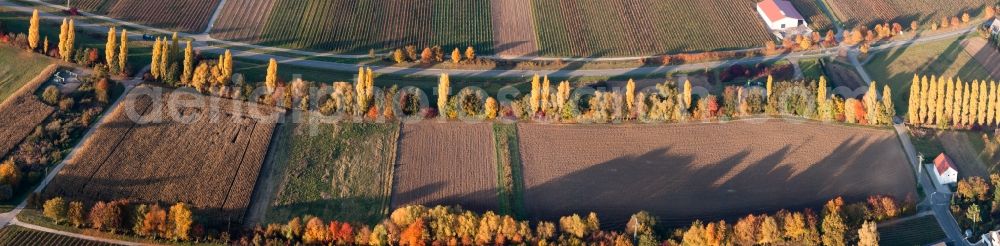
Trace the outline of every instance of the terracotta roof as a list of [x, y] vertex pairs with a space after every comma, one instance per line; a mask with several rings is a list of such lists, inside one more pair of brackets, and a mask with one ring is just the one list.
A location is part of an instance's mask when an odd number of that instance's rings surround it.
[[935, 168], [938, 173], [938, 174], [942, 174], [950, 168], [950, 169], [954, 169], [956, 170], [953, 162], [952, 159], [943, 153], [942, 152], [939, 156], [934, 159], [934, 164]]
[[796, 19], [805, 20], [802, 16], [794, 7], [789, 1], [785, 0], [765, 0], [757, 4], [765, 14], [770, 21], [775, 22], [787, 17]]

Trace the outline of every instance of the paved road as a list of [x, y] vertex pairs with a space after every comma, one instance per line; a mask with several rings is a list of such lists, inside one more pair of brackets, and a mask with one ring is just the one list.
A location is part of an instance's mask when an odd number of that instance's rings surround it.
[[[963, 246], [971, 245], [964, 237], [961, 229], [949, 209], [950, 199], [951, 194], [938, 192], [925, 169], [924, 172], [916, 174], [919, 183], [920, 183], [927, 198], [937, 221], [947, 236], [949, 241], [956, 242], [956, 245]], [[919, 170], [918, 163], [917, 152], [910, 139], [907, 126], [903, 124], [895, 124], [894, 128], [901, 142], [909, 160], [910, 165], [915, 173]]]
[[[582, 70], [578, 69], [548, 70], [480, 70], [458, 69], [427, 69], [384, 66], [372, 66], [373, 71], [381, 74], [437, 76], [445, 72], [454, 76], [493, 77], [527, 77], [537, 74], [558, 77], [625, 76], [635, 76], [730, 66], [734, 64], [753, 63], [778, 60], [790, 57], [802, 59], [835, 56], [839, 47], [761, 57], [741, 58], [692, 64], [652, 67]], [[325, 61], [307, 60], [300, 57], [291, 57], [260, 53], [254, 50], [281, 53], [310, 57], [364, 58], [368, 55], [344, 55], [270, 47], [215, 39], [206, 34], [193, 34], [179, 33], [179, 36], [195, 39], [195, 49], [212, 53], [220, 53], [227, 47], [234, 46], [241, 47], [241, 51], [233, 51], [234, 56], [257, 61], [266, 61], [273, 58], [282, 63], [308, 68], [346, 72], [356, 72], [359, 65]], [[873, 51], [949, 38], [964, 34], [974, 29], [975, 25], [968, 28], [907, 40], [890, 42], [870, 49]], [[137, 28], [144, 31], [158, 33], [173, 33], [171, 31], [87, 13], [81, 13], [87, 17]], [[78, 29], [86, 29], [105, 34], [108, 28], [81, 20], [76, 23]], [[22, 12], [31, 12], [33, 8], [19, 5], [6, 0], [0, 0], [0, 6]], [[41, 18], [58, 20], [65, 17], [41, 12]], [[40, 4], [64, 10], [65, 6], [50, 4], [35, 0], [31, 0]], [[138, 39], [142, 38], [137, 34], [129, 38]], [[636, 59], [637, 58], [618, 58], [607, 59]], [[557, 58], [567, 60], [571, 58]]]

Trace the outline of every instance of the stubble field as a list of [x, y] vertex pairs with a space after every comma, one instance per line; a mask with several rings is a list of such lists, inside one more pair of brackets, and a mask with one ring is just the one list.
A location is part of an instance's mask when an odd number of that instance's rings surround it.
[[645, 210], [661, 217], [665, 225], [681, 226], [695, 219], [731, 218], [751, 213], [820, 205], [829, 199], [839, 196], [852, 200], [882, 193], [903, 199], [915, 192], [915, 180], [896, 137], [892, 131], [813, 123], [792, 123], [771, 119], [764, 124], [740, 122], [722, 124], [602, 126], [518, 124], [521, 150], [523, 159], [525, 189], [524, 196], [525, 205], [530, 218], [553, 220], [559, 215], [594, 211], [601, 215], [603, 224], [623, 226], [630, 214]]
[[492, 124], [486, 123], [469, 124], [460, 122], [443, 123], [427, 121], [413, 124], [404, 123], [400, 134], [399, 155], [394, 179], [393, 208], [411, 204], [434, 205], [460, 205], [464, 208], [479, 211], [498, 209], [497, 192], [497, 170], [495, 158]]
[[[192, 205], [209, 223], [240, 222], [247, 207], [276, 123], [278, 110], [250, 103], [214, 98], [221, 101], [218, 107], [208, 107], [190, 100], [208, 97], [174, 91], [158, 96], [140, 94], [155, 87], [143, 87], [135, 88], [109, 117], [108, 121], [100, 125], [79, 151], [58, 174], [44, 192], [45, 197], [62, 196], [72, 200], [97, 201], [127, 198], [138, 202], [159, 202], [166, 203], [185, 202]], [[138, 118], [129, 117], [137, 114], [142, 116]], [[176, 101], [166, 98], [183, 98]]]

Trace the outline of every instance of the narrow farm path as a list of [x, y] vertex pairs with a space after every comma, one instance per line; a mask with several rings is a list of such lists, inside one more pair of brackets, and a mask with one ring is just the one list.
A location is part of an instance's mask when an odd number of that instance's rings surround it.
[[[735, 64], [754, 63], [777, 60], [792, 56], [802, 59], [833, 56], [840, 47], [829, 48], [769, 56], [742, 58], [691, 64], [651, 67], [583, 70], [478, 70], [456, 69], [429, 69], [377, 66], [371, 67], [374, 72], [381, 74], [435, 76], [446, 73], [456, 76], [487, 77], [526, 77], [538, 74], [559, 77], [626, 76], [654, 74], [729, 66]], [[303, 57], [365, 58], [369, 55], [348, 55], [329, 53], [322, 53], [256, 45], [215, 39], [206, 34], [196, 34], [178, 33], [183, 37], [195, 39], [194, 46], [199, 50], [211, 53], [221, 53], [229, 46], [241, 47], [245, 50], [233, 51], [234, 56], [257, 61], [266, 61], [273, 58], [281, 63], [305, 68], [349, 72], [356, 72], [360, 65], [325, 61], [307, 60]], [[871, 48], [871, 51], [875, 51], [918, 43], [929, 42], [963, 35], [974, 30], [979, 23], [974, 23], [967, 28], [908, 40], [890, 42]], [[168, 34], [172, 31], [87, 13], [80, 12], [85, 17], [117, 23], [148, 32]], [[643, 57], [589, 58], [520, 57], [512, 60], [531, 60], [598, 61], [637, 60]], [[20, 12], [31, 13], [33, 8], [20, 5], [9, 0], [0, 0], [0, 6]], [[100, 33], [107, 33], [107, 27], [88, 23], [81, 18], [77, 23], [77, 28], [89, 30]], [[58, 9], [65, 9], [65, 6], [46, 3], [39, 0], [27, 0], [34, 3]], [[49, 13], [40, 13], [42, 19], [59, 20], [65, 17]], [[258, 53], [257, 50], [261, 51], [285, 53], [300, 56], [292, 57]], [[141, 35], [134, 35], [129, 38], [141, 39]]]
[[213, 13], [208, 24], [206, 28], [201, 34], [206, 35], [208, 35], [213, 28], [221, 12], [227, 1], [228, 0], [221, 0], [216, 9]]

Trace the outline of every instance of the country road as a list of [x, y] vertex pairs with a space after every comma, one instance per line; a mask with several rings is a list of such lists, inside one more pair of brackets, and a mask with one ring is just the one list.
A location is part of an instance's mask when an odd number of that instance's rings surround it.
[[[949, 208], [951, 194], [938, 192], [935, 187], [926, 170], [918, 173], [919, 167], [922, 163], [918, 163], [917, 152], [910, 139], [908, 127], [904, 124], [894, 124], [894, 129], [898, 136], [902, 144], [904, 151], [920, 185], [928, 200], [937, 221], [947, 236], [948, 240], [960, 246], [966, 246], [971, 245], [962, 234], [962, 230], [957, 223]], [[901, 119], [897, 118], [901, 123]]]
[[[384, 66], [371, 66], [374, 72], [381, 74], [435, 76], [445, 73], [455, 76], [466, 77], [528, 77], [536, 74], [554, 77], [631, 76], [667, 73], [677, 71], [686, 71], [730, 66], [734, 64], [757, 63], [784, 59], [790, 57], [801, 59], [835, 56], [842, 47], [829, 48], [775, 55], [734, 59], [690, 64], [650, 67], [604, 69], [523, 70], [519, 69], [501, 70], [437, 69], [430, 69]], [[212, 53], [221, 53], [228, 47], [239, 47], [243, 50], [231, 50], [233, 56], [256, 61], [266, 61], [273, 58], [282, 63], [307, 68], [355, 73], [360, 65], [356, 64], [311, 60], [307, 60], [301, 57], [364, 58], [368, 55], [345, 55], [305, 51], [218, 40], [205, 33], [196, 34], [178, 33], [179, 36], [193, 39], [195, 48], [202, 51]], [[918, 36], [914, 39], [889, 42], [870, 48], [872, 52], [879, 50], [945, 39], [965, 34], [974, 30], [978, 23], [970, 27], [928, 36]], [[168, 34], [172, 31], [87, 13], [80, 13], [86, 17], [114, 23], [149, 32]], [[99, 33], [107, 33], [107, 27], [99, 24], [88, 23], [79, 19], [76, 23], [78, 29], [84, 29]], [[20, 5], [7, 0], [0, 0], [0, 6], [17, 11], [30, 13], [34, 8]], [[52, 20], [61, 20], [64, 16], [47, 13], [40, 13], [41, 18]], [[284, 53], [303, 56], [296, 57], [259, 53], [255, 50]], [[64, 10], [65, 6], [51, 4], [36, 0], [30, 2]], [[636, 59], [640, 57], [619, 57], [606, 59], [622, 60]], [[129, 38], [139, 40], [142, 36], [134, 32]], [[555, 58], [559, 59], [570, 60], [575, 58]], [[605, 58], [594, 58], [598, 60]]]

